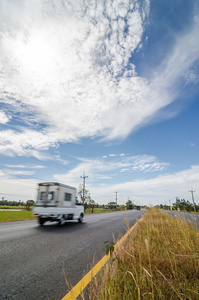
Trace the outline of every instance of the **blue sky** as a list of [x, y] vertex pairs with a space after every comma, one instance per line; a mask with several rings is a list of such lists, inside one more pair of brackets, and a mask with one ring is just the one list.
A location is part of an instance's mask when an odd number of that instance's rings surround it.
[[22, 200], [35, 199], [38, 181], [58, 181], [78, 188], [82, 181], [81, 176], [86, 173], [86, 186], [94, 200], [100, 204], [105, 204], [115, 199], [115, 191], [118, 191], [118, 204], [124, 204], [129, 197], [134, 203], [147, 205], [174, 202], [176, 196], [191, 200], [190, 190], [194, 190], [195, 201], [199, 204], [199, 137], [198, 133], [199, 123], [199, 83], [199, 5], [195, 0], [129, 1], [50, 1], [0, 0], [0, 170], [0, 196], [10, 200]]

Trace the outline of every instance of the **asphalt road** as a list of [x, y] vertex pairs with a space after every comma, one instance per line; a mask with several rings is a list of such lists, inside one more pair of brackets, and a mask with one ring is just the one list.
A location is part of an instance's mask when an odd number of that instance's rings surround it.
[[172, 211], [165, 211], [170, 214], [174, 217], [179, 217], [183, 219], [185, 221], [191, 224], [194, 224], [199, 230], [199, 214], [189, 213], [182, 212]]
[[24, 221], [4, 223], [0, 223], [0, 299], [30, 300], [55, 299], [60, 300], [69, 290], [65, 280], [65, 276], [69, 282], [73, 287], [91, 267], [95, 263], [103, 257], [105, 253], [104, 241], [113, 241], [114, 236], [116, 240], [126, 233], [126, 228], [125, 217], [127, 217], [131, 227], [141, 216], [146, 210], [139, 211], [116, 212], [100, 214], [86, 215], [82, 224], [80, 224], [76, 221], [67, 221], [65, 225], [60, 227], [55, 223], [46, 222], [42, 227], [38, 225], [37, 221]]

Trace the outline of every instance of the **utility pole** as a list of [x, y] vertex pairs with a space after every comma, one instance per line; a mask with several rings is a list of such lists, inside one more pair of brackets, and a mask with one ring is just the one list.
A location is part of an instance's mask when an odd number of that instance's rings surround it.
[[116, 192], [116, 211], [117, 209], [117, 196], [118, 192], [116, 190], [115, 194]]
[[82, 178], [83, 178], [83, 206], [85, 202], [85, 179], [89, 177], [87, 176], [85, 176], [85, 171], [83, 175], [84, 176], [79, 177]]
[[172, 211], [171, 200], [169, 200], [170, 207], [170, 211], [171, 209]]
[[191, 192], [192, 196], [192, 199], [194, 208], [194, 212], [196, 212], [194, 199], [194, 195], [192, 194], [196, 191], [191, 190], [187, 192]]
[[180, 197], [176, 196], [176, 206], [178, 211], [180, 211], [179, 205], [179, 203], [177, 208], [177, 201], [179, 198]]

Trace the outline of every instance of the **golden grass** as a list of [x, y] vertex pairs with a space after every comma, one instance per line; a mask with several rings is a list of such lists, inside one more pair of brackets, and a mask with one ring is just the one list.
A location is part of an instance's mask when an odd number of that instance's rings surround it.
[[89, 298], [93, 300], [138, 299], [199, 299], [199, 233], [195, 226], [187, 224], [183, 219], [176, 219], [156, 209], [150, 209], [122, 247], [117, 250], [110, 261], [96, 278], [91, 283], [89, 294]]

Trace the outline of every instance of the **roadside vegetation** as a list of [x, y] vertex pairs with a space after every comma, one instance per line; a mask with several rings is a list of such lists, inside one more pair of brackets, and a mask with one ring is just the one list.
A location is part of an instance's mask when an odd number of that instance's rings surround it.
[[[173, 210], [179, 210], [185, 212], [195, 213], [199, 213], [199, 205], [198, 205], [194, 202], [195, 203], [191, 203], [190, 201], [183, 199], [176, 198], [176, 202], [172, 204], [172, 211]], [[162, 209], [170, 210], [171, 208], [168, 204], [169, 203], [164, 203], [166, 204], [160, 204], [159, 208]]]
[[19, 202], [15, 201], [11, 201], [5, 200], [4, 199], [0, 201], [0, 209], [21, 209], [19, 210], [24, 209], [31, 210], [31, 208], [32, 208], [34, 204], [34, 200], [28, 200], [25, 202], [17, 201]]
[[[27, 211], [27, 209], [25, 206], [21, 207], [17, 206], [0, 206], [0, 209], [4, 209], [4, 211], [0, 211], [0, 222], [4, 222], [17, 221], [27, 220], [36, 219], [36, 217], [32, 216], [32, 207], [29, 207]], [[116, 211], [115, 209], [97, 207], [94, 209], [87, 207], [85, 211], [85, 214], [98, 213], [106, 213]], [[125, 210], [126, 209], [122, 207], [117, 209], [119, 211]], [[19, 209], [22, 211], [15, 211], [15, 209]], [[12, 210], [12, 211], [10, 210], [11, 208]]]
[[32, 216], [32, 208], [34, 204], [34, 201], [32, 200], [28, 200], [24, 203], [25, 202], [10, 201], [2, 199], [2, 201], [0, 201], [0, 209], [4, 209], [1, 211], [0, 212], [0, 222], [20, 221], [25, 220], [29, 220], [34, 219], [36, 218]]
[[128, 239], [113, 255], [109, 262], [100, 273], [93, 280], [90, 287], [89, 296], [91, 300], [140, 299], [199, 299], [199, 234], [196, 226], [188, 224], [182, 219], [173, 217], [154, 208], [148, 210]]
[[5, 222], [16, 221], [29, 220], [34, 219], [36, 218], [32, 216], [32, 211], [24, 210], [20, 211], [0, 211], [0, 222]]

